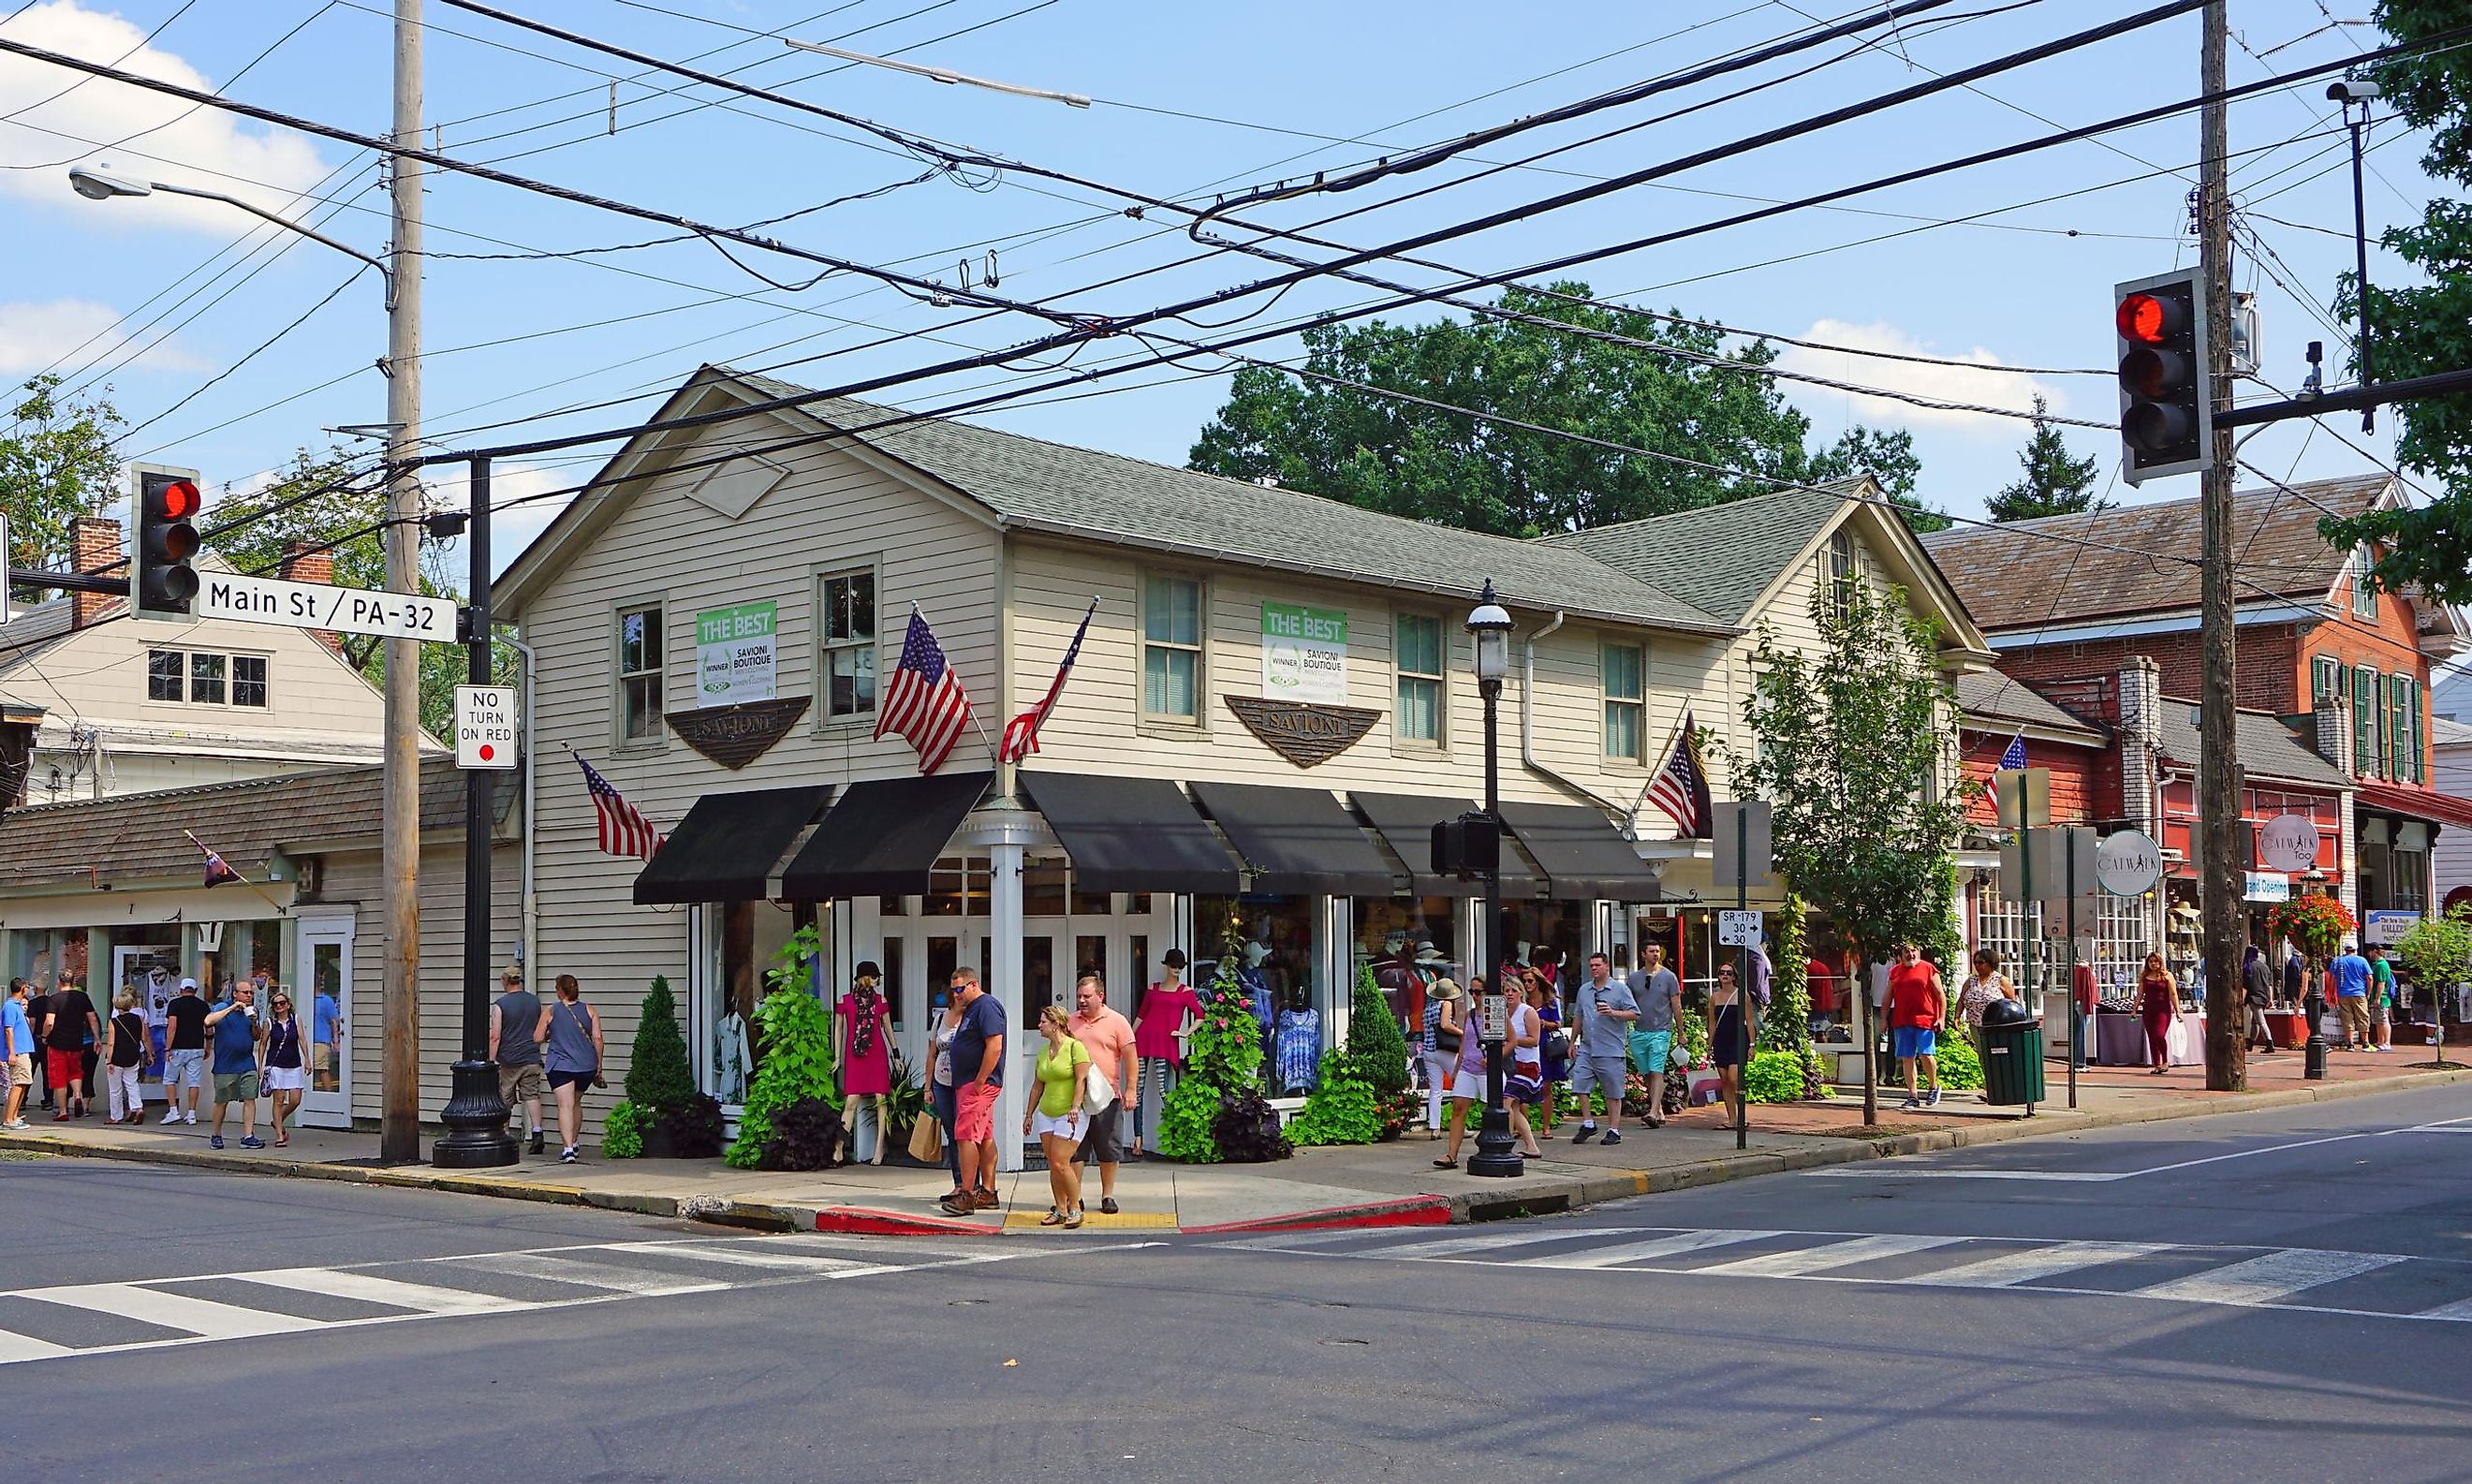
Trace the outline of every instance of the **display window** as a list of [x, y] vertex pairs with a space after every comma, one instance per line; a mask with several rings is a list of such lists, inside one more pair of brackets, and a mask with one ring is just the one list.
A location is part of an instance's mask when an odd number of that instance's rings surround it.
[[1465, 965], [1460, 961], [1461, 923], [1465, 901], [1456, 896], [1359, 900], [1353, 901], [1352, 976], [1370, 969], [1391, 1013], [1405, 1027], [1420, 1025], [1426, 989], [1438, 977], [1464, 982]]
[[1301, 1095], [1318, 1080], [1324, 1024], [1318, 1006], [1328, 1001], [1328, 987], [1316, 983], [1315, 966], [1319, 960], [1314, 897], [1263, 895], [1243, 897], [1206, 896], [1196, 899], [1197, 951], [1192, 980], [1206, 995], [1220, 973], [1221, 928], [1233, 911], [1241, 956], [1233, 971], [1246, 992], [1264, 1034], [1265, 1072], [1274, 1095]]

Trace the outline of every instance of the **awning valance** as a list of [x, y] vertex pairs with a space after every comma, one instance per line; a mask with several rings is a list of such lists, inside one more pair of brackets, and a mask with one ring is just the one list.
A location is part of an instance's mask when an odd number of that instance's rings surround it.
[[1174, 782], [1163, 778], [1119, 777], [1026, 770], [1017, 774], [1017, 785], [1044, 818], [1072, 861], [1076, 886], [1090, 891], [1231, 893], [1243, 889], [1239, 865]]
[[2402, 815], [2445, 826], [2472, 830], [2472, 800], [2429, 789], [2368, 782], [2360, 784], [2356, 797], [2357, 807]]
[[833, 795], [833, 786], [826, 784], [708, 794], [700, 798], [633, 883], [633, 901], [638, 905], [758, 900], [768, 896], [768, 880], [800, 831], [814, 822]]
[[1191, 790], [1253, 870], [1252, 889], [1263, 892], [1388, 897], [1399, 887], [1399, 876], [1353, 817], [1328, 789], [1252, 784], [1195, 782]]
[[934, 863], [946, 850], [962, 820], [983, 800], [994, 777], [990, 771], [949, 775], [863, 781], [846, 786], [820, 827], [783, 873], [783, 894], [790, 900], [818, 900], [857, 896], [925, 894]]
[[[1482, 889], [1479, 883], [1431, 873], [1433, 826], [1478, 809], [1475, 801], [1451, 797], [1351, 791], [1352, 803], [1410, 871], [1411, 889], [1419, 896], [1443, 895], [1469, 896]], [[1544, 883], [1522, 859], [1507, 831], [1501, 863], [1501, 887], [1508, 897], [1535, 896]]]
[[1507, 802], [1500, 807], [1505, 822], [1550, 880], [1549, 895], [1556, 900], [1608, 900], [1652, 903], [1662, 899], [1656, 879], [1627, 838], [1597, 810], [1588, 806]]

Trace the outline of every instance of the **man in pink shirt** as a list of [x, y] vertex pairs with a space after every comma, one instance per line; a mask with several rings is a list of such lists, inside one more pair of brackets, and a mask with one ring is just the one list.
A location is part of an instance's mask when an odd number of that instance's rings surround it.
[[1098, 1166], [1102, 1190], [1101, 1213], [1118, 1214], [1114, 1191], [1122, 1151], [1120, 1128], [1125, 1108], [1138, 1099], [1139, 1064], [1133, 1028], [1124, 1016], [1106, 1004], [1105, 983], [1098, 974], [1085, 974], [1077, 982], [1075, 1013], [1068, 1019], [1067, 1032], [1086, 1049], [1094, 1074], [1104, 1076], [1115, 1094], [1112, 1102], [1091, 1118], [1080, 1152], [1082, 1159]]

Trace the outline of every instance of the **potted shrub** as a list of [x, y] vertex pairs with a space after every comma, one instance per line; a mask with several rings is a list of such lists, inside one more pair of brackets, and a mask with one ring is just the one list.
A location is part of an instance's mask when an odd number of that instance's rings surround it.
[[[820, 950], [820, 935], [811, 927], [800, 929], [783, 945], [767, 974], [768, 991], [756, 1006], [755, 1020], [762, 1051], [741, 1113], [738, 1135], [724, 1156], [732, 1167], [761, 1168], [775, 1117], [798, 1103], [820, 1099], [838, 1119], [841, 1100], [837, 1086], [831, 1017], [819, 999], [808, 990], [810, 961]], [[805, 1140], [818, 1121], [810, 1111], [799, 1114], [796, 1133]]]

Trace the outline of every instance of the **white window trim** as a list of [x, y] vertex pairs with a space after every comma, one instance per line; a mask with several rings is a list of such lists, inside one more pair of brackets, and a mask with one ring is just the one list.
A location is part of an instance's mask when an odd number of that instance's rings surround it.
[[[1391, 614], [1392, 703], [1392, 742], [1394, 748], [1423, 756], [1447, 755], [1450, 742], [1451, 672], [1450, 627], [1444, 616], [1429, 610], [1398, 609]], [[1429, 739], [1411, 737], [1401, 732], [1397, 699], [1401, 682], [1412, 679], [1429, 679], [1437, 682], [1436, 737]], [[1403, 620], [1421, 619], [1436, 624], [1438, 648], [1438, 671], [1405, 671], [1401, 662], [1400, 628]]]
[[[1133, 696], [1137, 730], [1156, 730], [1178, 736], [1209, 730], [1212, 620], [1212, 590], [1207, 576], [1183, 569], [1143, 567], [1136, 576], [1135, 655]], [[1194, 712], [1190, 717], [1170, 713], [1153, 713], [1146, 709], [1147, 650], [1154, 644], [1166, 648], [1190, 651], [1195, 654]], [[1196, 590], [1197, 644], [1185, 646], [1148, 638], [1149, 585], [1153, 578], [1191, 582]]]
[[626, 726], [625, 682], [630, 672], [621, 671], [622, 619], [629, 613], [642, 609], [657, 610], [660, 634], [660, 660], [655, 670], [640, 673], [657, 673], [661, 683], [662, 715], [664, 721], [669, 714], [672, 648], [668, 638], [669, 617], [666, 595], [655, 594], [635, 596], [612, 601], [607, 607], [606, 634], [610, 647], [606, 653], [610, 665], [608, 696], [610, 746], [613, 752], [647, 753], [668, 748], [668, 729], [664, 723], [647, 737], [630, 738]]
[[2368, 581], [2369, 569], [2373, 564], [2373, 555], [2365, 545], [2355, 549], [2352, 566], [2351, 612], [2355, 617], [2373, 620], [2379, 616], [2378, 595]]
[[[1650, 648], [1645, 641], [1600, 635], [1598, 649], [1598, 665], [1600, 683], [1600, 762], [1615, 768], [1645, 768], [1650, 742], [1646, 725]], [[1605, 661], [1607, 649], [1628, 648], [1638, 654], [1639, 695], [1635, 697], [1614, 696], [1608, 687]], [[1610, 736], [1606, 721], [1606, 709], [1615, 704], [1634, 706], [1639, 717], [1635, 732], [1639, 750], [1632, 754], [1615, 753], [1610, 748]]]
[[[885, 593], [880, 554], [816, 565], [810, 572], [810, 598], [814, 642], [811, 689], [814, 696], [812, 730], [819, 733], [859, 726], [872, 727], [880, 714], [884, 689]], [[856, 642], [835, 643], [829, 639], [829, 617], [824, 597], [828, 581], [863, 574], [871, 577], [875, 601], [874, 639], [870, 642], [876, 652], [876, 690], [873, 706], [865, 711], [838, 717], [830, 715], [830, 677], [827, 657], [836, 650], [867, 648]]]
[[[150, 644], [146, 648], [143, 705], [178, 708], [183, 714], [199, 710], [254, 715], [270, 715], [273, 708], [275, 681], [273, 652], [183, 645]], [[262, 705], [242, 705], [232, 699], [238, 659], [256, 659], [265, 666], [267, 701]], [[201, 655], [224, 659], [224, 699], [217, 701], [195, 700], [194, 659]], [[153, 696], [153, 656], [158, 653], [178, 654], [182, 695], [177, 700]]]

